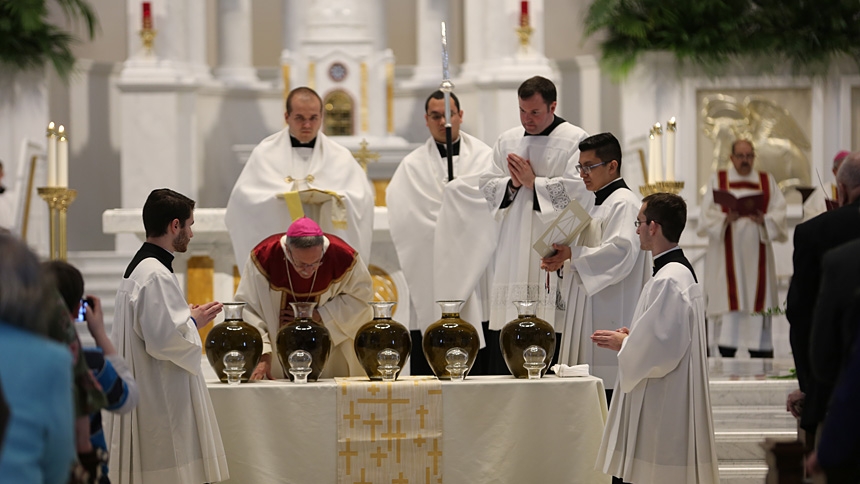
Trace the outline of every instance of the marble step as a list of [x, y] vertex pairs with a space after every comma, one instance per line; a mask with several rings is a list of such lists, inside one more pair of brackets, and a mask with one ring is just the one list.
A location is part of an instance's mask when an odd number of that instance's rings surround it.
[[762, 484], [765, 480], [768, 471], [768, 467], [763, 461], [759, 464], [755, 464], [744, 461], [725, 461], [720, 463], [719, 468], [720, 484]]
[[767, 438], [790, 441], [797, 440], [797, 431], [755, 430], [757, 431], [742, 430], [738, 431], [715, 431], [715, 439], [717, 458], [720, 463], [730, 461], [764, 465], [765, 459], [765, 450], [761, 445]]
[[797, 380], [767, 379], [741, 380], [712, 380], [710, 382], [710, 399], [712, 408], [727, 406], [733, 407], [764, 406], [780, 407], [784, 409], [786, 397], [790, 392], [798, 388]]
[[712, 408], [715, 431], [769, 430], [786, 431], [796, 430], [797, 425], [796, 420], [790, 413], [786, 411], [784, 406], [718, 406]]

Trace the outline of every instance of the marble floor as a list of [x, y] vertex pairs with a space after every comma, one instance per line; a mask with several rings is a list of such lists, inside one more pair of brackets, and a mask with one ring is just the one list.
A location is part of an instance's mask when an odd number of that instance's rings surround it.
[[723, 381], [781, 379], [786, 379], [790, 380], [794, 378], [794, 361], [790, 358], [759, 359], [711, 357], [709, 361], [709, 376], [711, 381]]

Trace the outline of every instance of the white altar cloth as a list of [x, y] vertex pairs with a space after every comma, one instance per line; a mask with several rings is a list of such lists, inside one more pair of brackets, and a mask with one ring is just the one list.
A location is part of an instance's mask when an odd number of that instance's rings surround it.
[[[539, 381], [519, 380], [509, 376], [475, 376], [458, 383], [443, 381], [443, 478], [445, 484], [488, 483], [576, 483], [589, 484], [610, 483], [610, 478], [593, 469], [607, 414], [603, 382], [596, 377], [562, 378], [549, 375]], [[227, 455], [231, 483], [252, 484], [282, 483], [297, 484], [336, 483], [337, 477], [336, 383], [333, 379], [302, 385], [281, 381], [256, 382], [232, 387], [212, 380], [208, 384]], [[423, 477], [409, 482], [423, 482]]]

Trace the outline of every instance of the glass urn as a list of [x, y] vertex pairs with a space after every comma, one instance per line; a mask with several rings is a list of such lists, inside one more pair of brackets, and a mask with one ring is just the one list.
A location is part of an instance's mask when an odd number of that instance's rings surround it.
[[242, 319], [242, 313], [245, 303], [230, 302], [223, 304], [225, 317], [224, 321], [214, 326], [209, 332], [205, 341], [205, 351], [209, 362], [215, 371], [221, 382], [228, 382], [228, 377], [225, 373], [224, 357], [231, 351], [236, 351], [244, 357], [244, 373], [241, 377], [241, 382], [246, 382], [261, 359], [263, 347], [261, 334], [257, 329]]
[[[402, 370], [410, 353], [412, 344], [410, 334], [407, 328], [400, 323], [392, 319], [392, 310], [395, 302], [384, 301], [369, 303], [373, 309], [374, 315], [373, 320], [366, 323], [358, 330], [354, 340], [354, 349], [357, 357], [365, 372], [371, 380], [382, 380], [383, 376], [379, 369], [379, 355], [382, 350], [393, 349], [399, 354], [399, 360], [396, 364]], [[400, 373], [399, 368], [394, 375], [395, 379]]]
[[536, 317], [537, 301], [512, 301], [518, 312], [518, 317], [505, 325], [500, 332], [499, 340], [504, 359], [509, 370], [515, 378], [529, 378], [529, 371], [523, 364], [527, 362], [523, 354], [530, 346], [537, 346], [545, 350], [546, 365], [540, 371], [540, 376], [544, 375], [551, 359], [555, 352], [556, 342], [556, 335], [553, 327], [548, 322]]
[[324, 368], [332, 348], [330, 333], [324, 325], [311, 319], [316, 302], [290, 302], [294, 312], [295, 318], [292, 322], [281, 327], [277, 335], [276, 345], [278, 357], [285, 372], [293, 382], [294, 376], [287, 371], [291, 367], [289, 363], [289, 356], [297, 350], [304, 350], [312, 356], [311, 366], [312, 372], [307, 376], [307, 381], [317, 381]]
[[478, 352], [480, 343], [479, 335], [474, 326], [459, 317], [460, 308], [465, 301], [459, 300], [452, 300], [448, 301], [437, 301], [442, 310], [442, 318], [429, 326], [423, 336], [422, 344], [424, 354], [435, 375], [440, 379], [451, 380], [451, 374], [446, 367], [450, 364], [446, 357], [451, 348], [461, 348], [467, 355], [466, 365], [467, 369], [463, 373], [464, 377], [472, 367]]

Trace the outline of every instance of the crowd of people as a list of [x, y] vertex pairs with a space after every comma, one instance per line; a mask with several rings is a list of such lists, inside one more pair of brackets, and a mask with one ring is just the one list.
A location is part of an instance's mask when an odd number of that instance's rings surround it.
[[[499, 330], [517, 315], [512, 300], [537, 300], [540, 316], [554, 326], [559, 343], [551, 363], [586, 365], [605, 382], [609, 414], [595, 467], [619, 483], [718, 483], [719, 478], [709, 393], [707, 317], [713, 322], [715, 349], [726, 358], [745, 348], [753, 358], [773, 358], [772, 309], [779, 306], [773, 244], [787, 239], [786, 201], [773, 176], [755, 169], [755, 146], [743, 138], [734, 142], [728, 166], [714, 174], [703, 197], [697, 233], [709, 241], [703, 282], [678, 245], [687, 222], [687, 203], [678, 195], [657, 192], [642, 199], [623, 181], [621, 143], [611, 132], [591, 135], [556, 115], [556, 87], [539, 75], [524, 81], [517, 91], [522, 126], [503, 132], [492, 148], [460, 129], [465, 113], [456, 95], [435, 91], [423, 105], [430, 138], [401, 162], [386, 191], [391, 235], [409, 290], [409, 313], [404, 318], [413, 334], [412, 374], [431, 374], [421, 350], [421, 332], [440, 315], [434, 300], [465, 300], [464, 318], [477, 326], [483, 343], [471, 374], [509, 374], [499, 346]], [[152, 190], [141, 211], [146, 239], [129, 264], [118, 287], [112, 335], [106, 334], [100, 299], [85, 294], [82, 273], [65, 261], [42, 262], [11, 233], [0, 236], [0, 482], [205, 483], [228, 480], [227, 456], [201, 368], [201, 341], [197, 331], [221, 313], [222, 303], [189, 304], [172, 266], [175, 253], [186, 252], [193, 235], [195, 201], [167, 188]], [[259, 143], [235, 184], [228, 203], [226, 221], [242, 276], [234, 299], [247, 304], [243, 317], [263, 335], [263, 357], [251, 373], [251, 379], [283, 379], [286, 373], [273, 353], [276, 330], [296, 318], [288, 302], [316, 302], [312, 318], [330, 330], [333, 352], [323, 377], [364, 375], [352, 349], [356, 330], [371, 317], [372, 281], [368, 268], [374, 189], [347, 150], [321, 133], [323, 100], [310, 88], [293, 89], [286, 101], [286, 128]], [[860, 355], [855, 335], [860, 308], [860, 257], [860, 152], [846, 155], [835, 173], [841, 207], [811, 218], [794, 231], [794, 275], [786, 304], [800, 388], [787, 401], [806, 433], [810, 473], [826, 472], [834, 483], [856, 476], [860, 419], [851, 409], [858, 395]], [[562, 213], [575, 207], [590, 215], [578, 237], [568, 244], [556, 239], [549, 254], [532, 249]], [[717, 192], [756, 197], [754, 209], [743, 212], [718, 202]], [[85, 323], [98, 347], [82, 349], [73, 322], [85, 300]]]

